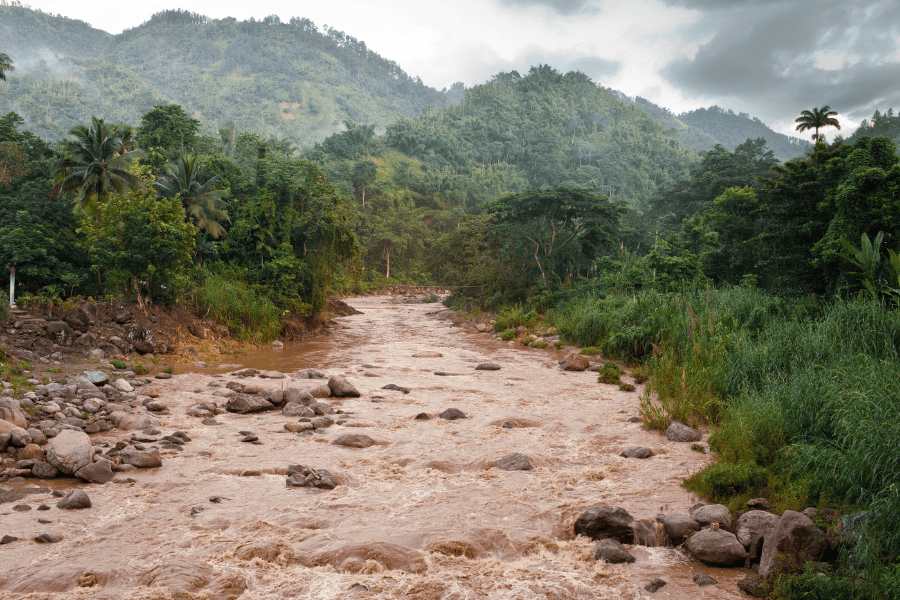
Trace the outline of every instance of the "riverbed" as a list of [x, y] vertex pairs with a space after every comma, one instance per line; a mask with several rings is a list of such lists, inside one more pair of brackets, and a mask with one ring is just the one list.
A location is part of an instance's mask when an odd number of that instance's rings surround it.
[[[597, 504], [621, 505], [637, 519], [689, 508], [698, 500], [679, 483], [706, 464], [710, 457], [632, 422], [639, 409], [641, 385], [633, 393], [597, 383], [597, 373], [561, 371], [557, 353], [520, 347], [454, 325], [441, 306], [383, 296], [348, 300], [361, 314], [338, 318], [328, 334], [276, 350], [259, 350], [228, 359], [241, 366], [284, 373], [286, 378], [256, 377], [241, 381], [271, 387], [310, 384], [290, 377], [302, 368], [346, 375], [361, 392], [361, 398], [331, 399], [339, 423], [314, 433], [288, 433], [281, 412], [217, 415], [218, 425], [206, 425], [185, 411], [199, 401], [223, 401], [216, 392], [235, 377], [215, 367], [152, 384], [159, 399], [170, 408], [159, 429], [185, 431], [191, 440], [182, 452], [163, 451], [163, 467], [120, 474], [113, 483], [84, 486], [94, 504], [89, 510], [12, 512], [6, 504], [0, 512], [1, 529], [26, 540], [48, 530], [62, 535], [60, 543], [0, 546], [0, 598], [146, 599], [291, 598], [532, 599], [607, 598], [718, 599], [739, 598], [735, 583], [742, 571], [703, 567], [673, 548], [632, 546], [635, 563], [614, 566], [593, 559], [593, 542], [573, 535], [573, 521], [584, 508]], [[284, 474], [291, 463], [329, 470], [340, 483], [333, 491], [286, 487]], [[525, 453], [535, 466], [529, 471], [504, 471], [491, 464], [510, 453]], [[345, 433], [366, 434], [378, 443], [365, 449], [336, 446], [330, 442]], [[630, 446], [649, 446], [656, 455], [646, 460], [621, 458], [618, 453]], [[54, 505], [45, 482], [26, 501]], [[698, 572], [714, 576], [719, 584], [699, 588], [692, 580]], [[449, 408], [460, 409], [467, 418], [447, 421], [436, 415]], [[667, 583], [653, 594], [643, 588], [656, 577]], [[500, 371], [474, 370], [483, 361], [496, 362]], [[258, 436], [259, 444], [241, 442], [244, 430]], [[382, 389], [390, 383], [409, 389], [409, 393]], [[54, 487], [74, 487], [80, 484], [56, 481]], [[100, 439], [114, 443], [119, 432]]]

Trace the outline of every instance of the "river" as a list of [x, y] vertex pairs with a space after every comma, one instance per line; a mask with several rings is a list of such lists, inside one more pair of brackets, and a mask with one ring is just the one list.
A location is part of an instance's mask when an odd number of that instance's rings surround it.
[[[441, 312], [441, 305], [404, 302], [392, 297], [364, 297], [348, 301], [363, 314], [339, 318], [328, 335], [276, 350], [257, 351], [235, 359], [244, 366], [290, 373], [309, 367], [347, 375], [363, 394], [359, 399], [332, 399], [340, 423], [317, 433], [295, 434], [283, 430], [288, 418], [277, 411], [252, 415], [221, 414], [216, 427], [186, 414], [186, 408], [201, 400], [224, 401], [216, 392], [233, 377], [214, 370], [181, 374], [152, 386], [171, 411], [162, 417], [161, 431], [182, 430], [192, 439], [182, 452], [163, 451], [164, 467], [130, 472], [103, 486], [85, 486], [94, 505], [90, 510], [13, 512], [3, 504], [0, 525], [25, 539], [49, 530], [63, 535], [61, 543], [0, 546], [0, 598], [134, 599], [275, 598], [533, 599], [608, 598], [723, 599], [740, 597], [734, 584], [743, 572], [702, 567], [671, 548], [632, 546], [635, 564], [609, 565], [592, 559], [592, 542], [572, 535], [573, 522], [583, 508], [600, 503], [621, 506], [637, 518], [654, 518], [659, 512], [684, 511], [698, 500], [679, 484], [709, 458], [628, 420], [638, 414], [640, 386], [633, 393], [597, 383], [595, 372], [562, 372], [553, 352], [520, 348], [455, 326]], [[285, 470], [290, 463], [328, 469], [341, 483], [331, 491], [286, 487]], [[516, 451], [528, 455], [536, 467], [530, 471], [505, 471], [490, 467], [493, 461]], [[379, 443], [359, 450], [329, 443], [343, 433], [365, 433]], [[618, 457], [625, 446], [650, 446], [657, 455], [645, 461]], [[416, 420], [417, 413], [435, 415], [448, 408], [459, 408], [469, 418]], [[246, 378], [263, 386], [307, 385], [309, 380]], [[702, 571], [715, 577], [720, 584], [699, 588], [691, 578]], [[41, 488], [27, 498], [34, 504], [55, 501]], [[668, 584], [652, 595], [643, 586], [658, 576]], [[489, 360], [501, 365], [500, 371], [475, 371], [476, 364]], [[240, 431], [253, 431], [261, 444], [242, 443]], [[408, 387], [409, 394], [381, 389], [388, 383]], [[124, 432], [95, 439], [112, 443]]]

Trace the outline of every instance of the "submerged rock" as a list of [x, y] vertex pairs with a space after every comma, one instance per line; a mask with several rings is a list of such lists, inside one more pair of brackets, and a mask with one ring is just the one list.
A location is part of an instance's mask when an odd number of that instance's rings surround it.
[[485, 362], [478, 364], [475, 368], [475, 370], [486, 371], [496, 371], [501, 370], [501, 366], [499, 364], [491, 362]]
[[629, 447], [619, 454], [622, 457], [627, 458], [646, 459], [655, 455], [652, 450], [648, 448], [644, 447]]
[[580, 372], [585, 371], [591, 366], [589, 361], [585, 356], [573, 353], [565, 357], [560, 363], [560, 367], [565, 371]]
[[57, 504], [58, 508], [66, 510], [73, 510], [90, 508], [92, 505], [91, 501], [87, 494], [82, 490], [72, 490], [65, 495]]
[[634, 535], [632, 527], [633, 517], [623, 508], [599, 505], [589, 508], [578, 517], [574, 525], [574, 531], [576, 535], [582, 535], [597, 540], [610, 538], [623, 543], [633, 543]]
[[628, 552], [622, 544], [615, 540], [611, 539], [603, 539], [596, 545], [594, 553], [594, 558], [598, 560], [602, 559], [606, 562], [612, 564], [629, 563], [635, 562], [635, 557]]
[[335, 445], [354, 448], [367, 448], [376, 444], [376, 441], [369, 436], [362, 434], [344, 434], [336, 438], [332, 443]]
[[286, 486], [291, 487], [311, 487], [328, 490], [334, 489], [337, 485], [337, 482], [331, 473], [324, 469], [316, 469], [302, 465], [292, 465], [288, 467]]
[[521, 453], [513, 453], [496, 460], [493, 464], [493, 466], [499, 469], [509, 471], [529, 471], [534, 469], [534, 466], [529, 456]]
[[456, 408], [448, 408], [439, 414], [439, 417], [446, 420], [456, 420], [463, 419], [467, 418], [466, 414], [462, 411]]

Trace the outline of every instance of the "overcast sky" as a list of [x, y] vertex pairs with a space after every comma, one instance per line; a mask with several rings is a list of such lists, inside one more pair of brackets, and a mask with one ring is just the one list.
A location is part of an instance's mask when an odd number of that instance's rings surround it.
[[633, 96], [640, 95], [677, 112], [715, 104], [756, 115], [783, 132], [790, 132], [792, 119], [801, 109], [829, 103], [850, 127], [877, 108], [900, 107], [900, 0], [291, 0], [261, 0], [234, 2], [219, 0], [144, 0], [140, 3], [117, 0], [29, 0], [32, 7], [86, 21], [113, 34], [140, 24], [154, 13], [169, 8], [183, 8], [215, 17], [260, 18], [274, 14], [285, 20], [298, 15], [349, 33], [438, 89], [460, 80], [471, 86], [502, 70], [524, 69], [533, 64], [548, 63], [561, 69], [579, 69], [603, 84]]

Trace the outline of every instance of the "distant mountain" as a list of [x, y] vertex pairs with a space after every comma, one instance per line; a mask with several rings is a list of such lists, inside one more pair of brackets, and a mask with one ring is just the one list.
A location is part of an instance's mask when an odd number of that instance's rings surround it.
[[674, 132], [682, 145], [697, 151], [704, 151], [718, 144], [730, 150], [750, 138], [763, 138], [779, 159], [784, 160], [800, 156], [810, 148], [810, 144], [804, 140], [775, 132], [762, 121], [745, 113], [738, 113], [715, 106], [696, 110], [678, 115], [643, 98], [637, 97], [634, 102], [662, 126]]
[[320, 30], [308, 19], [294, 19], [284, 24], [275, 16], [259, 21], [215, 20], [184, 11], [161, 12], [140, 26], [117, 35], [102, 32], [82, 22], [14, 5], [0, 5], [0, 50], [11, 55], [17, 67], [6, 84], [0, 86], [0, 112], [16, 111], [26, 118], [28, 128], [45, 137], [56, 138], [94, 114], [112, 121], [136, 123], [140, 115], [159, 102], [180, 103], [209, 129], [234, 123], [239, 128], [292, 139], [307, 146], [343, 128], [344, 121], [361, 122], [383, 127], [404, 116], [415, 116], [427, 107], [447, 105], [449, 96], [429, 87], [366, 47], [364, 43], [333, 29]]
[[900, 147], [900, 114], [895, 114], [894, 108], [889, 108], [885, 113], [876, 110], [871, 119], [864, 119], [860, 125], [850, 138], [850, 141], [854, 142], [865, 137], [885, 137], [891, 139]]

